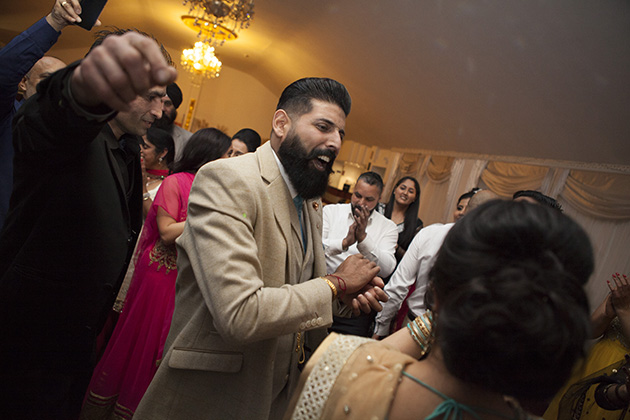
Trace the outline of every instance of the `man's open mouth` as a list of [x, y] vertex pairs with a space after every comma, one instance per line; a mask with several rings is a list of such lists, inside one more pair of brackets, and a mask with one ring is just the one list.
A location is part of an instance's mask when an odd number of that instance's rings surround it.
[[312, 160], [316, 168], [321, 171], [325, 171], [329, 166], [331, 161], [330, 157], [326, 155], [319, 155], [314, 159]]

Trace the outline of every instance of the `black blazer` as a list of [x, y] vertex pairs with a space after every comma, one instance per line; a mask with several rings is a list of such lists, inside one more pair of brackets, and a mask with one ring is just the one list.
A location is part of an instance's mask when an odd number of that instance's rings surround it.
[[87, 338], [98, 334], [120, 288], [142, 221], [141, 211], [142, 201], [141, 174], [137, 142], [137, 138], [127, 139], [128, 189], [124, 186], [120, 167], [114, 156], [119, 145], [108, 124], [77, 116], [68, 103], [66, 85], [76, 63], [52, 75], [38, 86], [38, 92], [23, 105], [14, 119], [14, 185], [9, 212], [0, 240], [0, 335], [5, 341], [39, 335], [31, 344], [46, 347], [66, 344], [80, 336]]

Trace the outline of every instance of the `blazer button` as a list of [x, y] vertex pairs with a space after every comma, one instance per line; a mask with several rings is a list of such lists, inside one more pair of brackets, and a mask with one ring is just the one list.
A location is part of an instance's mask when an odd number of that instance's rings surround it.
[[322, 317], [318, 317], [317, 320], [317, 325], [323, 325], [323, 319]]
[[313, 325], [312, 324], [311, 320], [307, 320], [309, 321], [306, 321], [306, 327], [309, 328]]
[[300, 330], [304, 330], [305, 329], [305, 325], [306, 324], [302, 323], [300, 325]]

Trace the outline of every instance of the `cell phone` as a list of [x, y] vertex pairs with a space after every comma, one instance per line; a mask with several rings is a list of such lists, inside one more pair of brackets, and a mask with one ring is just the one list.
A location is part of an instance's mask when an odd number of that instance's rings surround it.
[[92, 29], [97, 20], [105, 6], [108, 0], [84, 0], [79, 3], [81, 3], [82, 12], [79, 16], [81, 17], [82, 21], [76, 24], [89, 31]]

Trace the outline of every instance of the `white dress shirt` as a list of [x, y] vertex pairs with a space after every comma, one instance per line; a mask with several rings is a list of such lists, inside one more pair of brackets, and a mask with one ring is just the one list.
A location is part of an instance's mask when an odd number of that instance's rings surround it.
[[396, 316], [411, 286], [415, 283], [416, 288], [407, 301], [410, 311], [416, 315], [420, 315], [425, 312], [424, 297], [428, 279], [428, 275], [439, 250], [447, 234], [455, 223], [443, 224], [436, 223], [421, 229], [412, 241], [407, 251], [384, 290], [390, 298], [383, 305], [383, 310], [376, 316], [375, 334], [382, 336], [388, 335], [391, 322]]
[[380, 267], [379, 277], [386, 277], [393, 272], [396, 265], [395, 252], [398, 236], [398, 232], [396, 224], [378, 212], [374, 211], [370, 215], [366, 228], [366, 237], [362, 242], [353, 244], [343, 251], [342, 241], [346, 237], [349, 228], [354, 222], [354, 218], [351, 212], [351, 204], [331, 204], [323, 207], [323, 242], [328, 273], [334, 273], [338, 267], [349, 255], [360, 253]]

